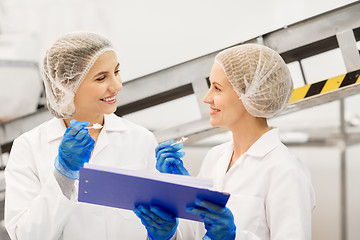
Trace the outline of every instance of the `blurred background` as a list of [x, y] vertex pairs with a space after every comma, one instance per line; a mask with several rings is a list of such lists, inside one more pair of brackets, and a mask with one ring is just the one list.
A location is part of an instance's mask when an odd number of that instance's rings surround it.
[[[16, 137], [51, 117], [46, 109], [42, 83], [38, 68], [39, 61], [52, 42], [65, 33], [82, 30], [97, 32], [109, 38], [117, 49], [124, 86], [123, 91], [119, 93], [118, 114], [153, 131], [159, 142], [184, 136], [190, 137], [184, 148], [186, 154], [184, 161], [191, 174], [196, 175], [207, 150], [214, 146], [232, 139], [227, 129], [212, 128], [208, 123], [208, 107], [200, 101], [207, 90], [207, 79], [215, 53], [225, 48], [247, 42], [262, 43], [278, 51], [287, 63], [293, 76], [295, 89], [359, 70], [360, 28], [360, 2], [347, 0], [257, 0], [253, 1], [245, 0], [185, 0], [181, 1], [165, 0], [146, 1], [142, 0], [60, 0], [0, 0], [0, 200], [0, 240], [9, 240], [3, 225], [3, 209], [5, 190], [4, 172], [12, 142]], [[310, 169], [317, 199], [317, 205], [313, 213], [313, 240], [360, 240], [360, 190], [358, 186], [360, 179], [360, 90], [358, 82], [329, 93], [294, 101], [284, 113], [270, 120], [270, 125], [279, 127], [282, 140]]]

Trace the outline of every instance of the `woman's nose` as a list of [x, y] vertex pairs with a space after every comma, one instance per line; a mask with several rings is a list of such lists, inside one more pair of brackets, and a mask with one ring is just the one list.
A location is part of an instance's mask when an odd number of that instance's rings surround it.
[[120, 76], [113, 76], [111, 83], [111, 85], [109, 87], [110, 91], [113, 92], [117, 92], [121, 91], [123, 87], [122, 82], [122, 80]]
[[212, 90], [210, 88], [204, 97], [203, 100], [204, 103], [210, 104], [212, 100], [211, 93], [210, 91]]

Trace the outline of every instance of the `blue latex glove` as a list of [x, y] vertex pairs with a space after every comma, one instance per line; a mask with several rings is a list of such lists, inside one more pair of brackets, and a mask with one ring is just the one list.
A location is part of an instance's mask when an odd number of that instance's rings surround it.
[[163, 173], [167, 173], [183, 175], [189, 175], [188, 171], [187, 171], [183, 165], [183, 161], [180, 159], [186, 154], [183, 152], [179, 152], [183, 147], [183, 143], [178, 143], [174, 144], [174, 140], [169, 140], [171, 141], [168, 141], [158, 145], [155, 150], [156, 158], [157, 159], [156, 168], [159, 171]]
[[234, 218], [232, 213], [227, 207], [223, 207], [211, 202], [203, 200], [198, 198], [195, 202], [195, 206], [186, 208], [187, 211], [192, 213], [201, 217], [204, 222], [207, 231], [203, 239], [220, 240], [231, 240], [235, 239], [236, 227], [234, 223]]
[[58, 155], [55, 161], [55, 168], [63, 175], [72, 179], [79, 179], [79, 169], [84, 166], [84, 163], [89, 161], [95, 142], [88, 133], [88, 130], [84, 128], [89, 124], [89, 122], [77, 121], [73, 119], [70, 123], [70, 127], [66, 131], [60, 144], [58, 151]]
[[139, 205], [134, 209], [134, 213], [140, 218], [142, 223], [147, 230], [149, 239], [152, 240], [167, 240], [171, 239], [177, 229], [178, 221], [173, 215], [167, 212], [161, 208], [156, 206], [150, 206], [150, 207], [143, 205]]

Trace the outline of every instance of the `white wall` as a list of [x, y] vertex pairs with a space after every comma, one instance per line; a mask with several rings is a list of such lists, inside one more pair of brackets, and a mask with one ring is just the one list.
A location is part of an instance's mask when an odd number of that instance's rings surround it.
[[[355, 0], [257, 0], [253, 1], [235, 0], [185, 0], [181, 1], [167, 0], [134, 0], [130, 1], [120, 0], [31, 0], [2, 0], [4, 10], [4, 33], [16, 35], [20, 38], [25, 39], [23, 42], [28, 50], [39, 49], [38, 54], [34, 53], [33, 59], [38, 59], [43, 50], [57, 37], [69, 31], [82, 30], [96, 31], [109, 37], [119, 50], [119, 57], [123, 66], [121, 68], [124, 79], [131, 79], [226, 47], [271, 31], [349, 3]], [[19, 42], [17, 55], [22, 56], [25, 50]], [[0, 49], [0, 59], [2, 53]]]

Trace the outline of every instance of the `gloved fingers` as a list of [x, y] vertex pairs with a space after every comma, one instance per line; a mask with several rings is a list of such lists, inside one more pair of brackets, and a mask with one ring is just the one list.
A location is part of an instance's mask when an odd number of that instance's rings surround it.
[[148, 233], [148, 237], [150, 240], [161, 239], [170, 239], [174, 234], [176, 230], [178, 224], [178, 220], [169, 213], [163, 209], [155, 205], [149, 206], [144, 205], [140, 204], [141, 205], [136, 206], [134, 210], [133, 210], [135, 214], [139, 217], [142, 223], [146, 228]]
[[164, 162], [162, 161], [166, 160], [166, 158], [172, 158], [178, 156], [174, 153], [170, 152], [168, 152], [161, 154], [161, 155], [158, 159], [158, 161]]
[[95, 145], [95, 141], [92, 139], [90, 139], [87, 144], [86, 144], [84, 148], [88, 150], [89, 151], [93, 151]]
[[180, 143], [176, 143], [170, 146], [169, 148], [172, 148], [178, 151], [179, 149], [180, 151], [183, 147], [183, 143], [179, 142]]
[[83, 151], [82, 150], [90, 148], [93, 149], [93, 146], [95, 142], [90, 136], [85, 136], [84, 138], [80, 140], [68, 139], [63, 140], [60, 146], [59, 147], [65, 151], [71, 152], [74, 153], [79, 151], [79, 150]]
[[156, 215], [167, 221], [173, 222], [177, 220], [176, 219], [173, 215], [162, 208], [154, 205], [151, 205], [150, 208], [151, 212], [152, 212]]
[[174, 158], [174, 160], [172, 161], [175, 166], [178, 167], [183, 167], [183, 161], [179, 158]]
[[175, 166], [174, 165], [170, 165], [169, 167], [168, 165], [169, 173], [174, 174], [179, 174], [179, 173]]
[[168, 167], [171, 169], [171, 173], [173, 174], [177, 174], [181, 175], [181, 171], [180, 171], [178, 166], [174, 164], [172, 164]]
[[[72, 170], [76, 170], [77, 172], [80, 168], [84, 167], [84, 163], [86, 162], [79, 162], [76, 167], [76, 169], [72, 169]], [[87, 160], [87, 162], [88, 162], [88, 161]]]
[[181, 174], [182, 175], [186, 175], [190, 176], [189, 171], [188, 173], [187, 169], [183, 168], [183, 170], [182, 168], [180, 172]]
[[156, 169], [161, 172], [166, 173], [178, 174], [183, 175], [189, 175], [188, 171], [184, 168], [183, 163], [181, 159], [185, 154], [184, 152], [164, 152], [158, 156], [156, 163]]
[[168, 159], [170, 158], [174, 159], [172, 158], [180, 158], [184, 156], [185, 154], [184, 152], [180, 152], [172, 153], [168, 152], [163, 154], [157, 159], [157, 163], [161, 165], [162, 164]]
[[155, 213], [151, 211], [152, 210], [148, 207], [143, 205], [139, 205], [138, 208], [146, 217], [144, 217], [144, 221], [145, 219], [148, 223], [153, 225], [154, 226], [162, 225], [168, 221], [165, 220]]
[[165, 148], [157, 152], [156, 153], [156, 159], [160, 158], [165, 154], [172, 154], [177, 151], [171, 148]]
[[201, 239], [204, 240], [211, 240], [211, 238], [207, 236], [207, 234]]
[[156, 164], [156, 168], [161, 172], [165, 171], [166, 173], [167, 171], [167, 169], [163, 169], [165, 166], [165, 168], [169, 167], [169, 166], [175, 158], [173, 156], [175, 155], [172, 153], [168, 153], [161, 155], [161, 157], [157, 159]]
[[60, 146], [58, 147], [65, 150], [66, 149], [72, 149], [74, 145], [75, 142], [78, 142], [73, 140], [73, 139], [63, 139], [61, 142]]
[[187, 207], [186, 210], [187, 211], [193, 214], [200, 216], [200, 218], [202, 218], [204, 222], [208, 223], [213, 224], [217, 222], [217, 220], [221, 218], [222, 217], [218, 215], [208, 211], [208, 210], [203, 208], [197, 207]]
[[75, 163], [76, 162], [80, 163], [83, 162], [88, 162], [90, 157], [90, 153], [94, 150], [95, 141], [90, 137], [84, 139], [80, 142], [76, 141], [66, 141], [62, 143], [59, 147], [60, 148], [59, 152], [61, 156], [67, 156], [67, 161]]
[[70, 127], [82, 126], [85, 127], [89, 125], [90, 123], [86, 121], [78, 121], [74, 119], [73, 118], [70, 122]]
[[137, 208], [141, 205], [137, 206], [133, 209], [133, 211], [138, 217], [142, 216], [141, 211]]
[[226, 212], [227, 208], [211, 202], [209, 201], [204, 200], [200, 198], [197, 198], [195, 202], [196, 205], [203, 208], [207, 209], [211, 212], [218, 214], [224, 214]]
[[155, 152], [157, 152], [163, 149], [169, 147], [167, 146], [171, 146], [174, 142], [174, 140], [171, 140], [164, 142], [160, 144], [156, 147]]
[[133, 209], [134, 212], [140, 219], [146, 223], [150, 223], [152, 219], [151, 219], [148, 214], [150, 212], [145, 210], [148, 209], [145, 206], [141, 205], [138, 206]]
[[149, 230], [152, 231], [153, 231], [154, 227], [153, 226], [154, 223], [153, 223], [151, 218], [147, 215], [138, 209], [136, 208], [133, 210], [135, 214], [139, 217], [142, 223], [146, 228], [149, 232]]
[[92, 140], [89, 140], [82, 148], [81, 147], [82, 151], [80, 154], [84, 157], [81, 158], [81, 161], [82, 163], [89, 162], [91, 155], [92, 150], [93, 152], [94, 146], [95, 141], [91, 139]]
[[74, 136], [82, 129], [88, 125], [89, 125], [89, 122], [83, 121], [77, 121], [73, 122], [74, 120], [74, 119], [70, 121], [74, 123], [66, 130], [65, 135]]
[[79, 130], [75, 136], [75, 139], [79, 141], [80, 141], [88, 135], [88, 130], [83, 128], [84, 129]]
[[164, 167], [164, 162], [168, 156], [172, 156], [172, 154], [168, 153], [167, 154], [163, 154], [160, 158], [157, 159], [156, 164], [156, 169], [157, 169], [161, 172], [163, 172], [161, 171], [165, 169], [160, 169]]
[[183, 145], [182, 143], [179, 143], [175, 144], [171, 146], [166, 147], [158, 151], [156, 151], [156, 158], [159, 158], [162, 154], [169, 153], [174, 153], [180, 150], [181, 148], [182, 150]]
[[86, 147], [90, 146], [95, 144], [95, 142], [90, 135], [86, 135], [84, 138], [83, 140], [82, 138], [81, 144], [85, 146]]
[[174, 155], [180, 159], [185, 156], [185, 152], [181, 151], [179, 152], [175, 152]]
[[133, 211], [138, 217], [142, 220], [146, 218], [148, 218], [143, 212], [139, 210], [139, 208], [140, 204], [139, 206], [135, 207]]
[[176, 159], [173, 161], [174, 165], [173, 166], [179, 174], [184, 175], [189, 175], [188, 171], [187, 170], [183, 165], [183, 161], [180, 159]]
[[177, 158], [169, 157], [167, 158], [163, 161], [162, 167], [163, 166], [167, 168], [174, 167], [176, 167], [177, 162], [178, 164], [178, 160]]

